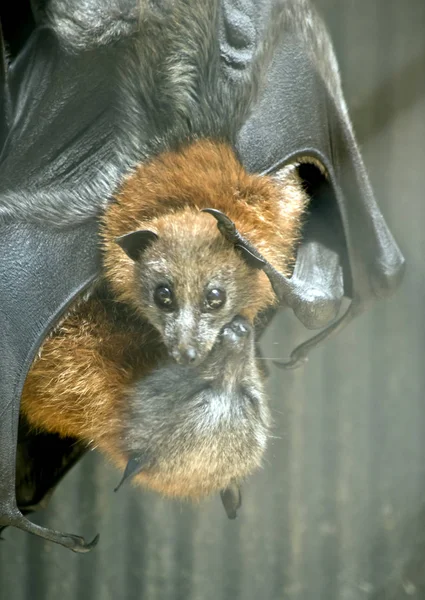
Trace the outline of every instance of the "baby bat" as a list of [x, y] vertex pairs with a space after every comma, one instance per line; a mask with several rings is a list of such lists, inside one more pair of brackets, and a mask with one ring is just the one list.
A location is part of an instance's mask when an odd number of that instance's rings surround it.
[[20, 407], [30, 425], [64, 436], [72, 436], [104, 451], [119, 465], [136, 465], [137, 480], [163, 493], [175, 496], [199, 497], [238, 483], [259, 464], [265, 448], [269, 418], [261, 376], [255, 363], [253, 327], [259, 313], [274, 305], [278, 300], [258, 258], [234, 246], [218, 229], [214, 217], [204, 209], [224, 213], [277, 270], [289, 275], [308, 197], [295, 167], [284, 168], [274, 177], [248, 175], [228, 145], [203, 139], [164, 154], [138, 166], [124, 182], [104, 216], [102, 230], [105, 272], [103, 280], [88, 302], [79, 304], [45, 343], [40, 356], [28, 374]]

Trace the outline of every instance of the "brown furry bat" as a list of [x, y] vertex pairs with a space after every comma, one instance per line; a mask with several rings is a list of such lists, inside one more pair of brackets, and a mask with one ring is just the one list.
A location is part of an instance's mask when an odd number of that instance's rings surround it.
[[204, 140], [161, 155], [137, 167], [125, 181], [105, 215], [102, 228], [104, 244], [104, 280], [88, 301], [77, 306], [48, 340], [28, 376], [22, 400], [22, 411], [33, 426], [81, 439], [107, 453], [121, 468], [128, 462], [140, 482], [169, 495], [199, 497], [216, 490], [222, 490], [249, 474], [260, 462], [265, 447], [269, 417], [260, 374], [256, 365], [252, 327], [259, 312], [274, 304], [275, 296], [266, 274], [247, 263], [238, 250], [220, 233], [212, 216], [199, 210], [211, 208], [224, 212], [275, 268], [289, 274], [307, 200], [295, 168], [288, 168], [273, 178], [247, 174], [228, 145]]
[[[238, 483], [260, 463], [266, 440], [269, 417], [253, 341], [276, 307], [287, 306], [307, 329], [322, 330], [296, 348], [283, 366], [302, 364], [309, 350], [343, 328], [373, 300], [391, 293], [400, 282], [404, 261], [376, 205], [347, 113], [331, 41], [308, 0], [35, 0], [34, 30], [10, 64], [0, 59], [0, 247], [0, 527], [11, 525], [78, 551], [88, 551], [95, 543], [40, 527], [22, 515], [41, 506], [61, 478], [88, 447], [97, 447], [139, 482], [168, 495], [198, 497], [219, 489], [228, 515], [233, 517], [239, 502]], [[298, 244], [306, 197], [301, 179], [311, 200]], [[351, 299], [346, 310], [340, 311], [343, 297]], [[99, 261], [99, 231], [104, 262]]]

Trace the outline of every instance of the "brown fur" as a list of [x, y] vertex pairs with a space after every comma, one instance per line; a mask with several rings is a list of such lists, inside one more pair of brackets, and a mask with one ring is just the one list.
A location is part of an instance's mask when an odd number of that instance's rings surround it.
[[[105, 263], [106, 274], [120, 298], [132, 302], [134, 291], [132, 281], [133, 263], [115, 242], [116, 237], [138, 229], [150, 229], [162, 234], [168, 231], [179, 212], [186, 211], [181, 217], [182, 229], [181, 234], [184, 239], [188, 234], [184, 226], [191, 227], [195, 220], [197, 228], [204, 227], [208, 239], [219, 236], [213, 216], [198, 213], [200, 209], [213, 207], [225, 213], [236, 225], [238, 229], [264, 256], [272, 265], [285, 274], [290, 274], [295, 249], [300, 233], [302, 216], [306, 208], [307, 198], [301, 191], [301, 183], [295, 171], [290, 171], [284, 179], [248, 174], [236, 158], [234, 153], [228, 145], [201, 140], [176, 152], [167, 152], [146, 164], [142, 164], [128, 177], [105, 216], [103, 232], [105, 243]], [[276, 302], [268, 278], [259, 271], [257, 286], [258, 299], [254, 303], [256, 312]], [[215, 260], [213, 253], [209, 260]]]
[[40, 357], [34, 362], [26, 381], [21, 402], [21, 409], [32, 425], [44, 430], [58, 433], [63, 436], [74, 436], [96, 445], [116, 431], [120, 411], [119, 402], [123, 399], [125, 387], [137, 376], [142, 376], [153, 368], [161, 357], [162, 349], [156, 333], [146, 323], [134, 328], [118, 321], [99, 299], [90, 299], [69, 315], [45, 342]]
[[[198, 211], [202, 208], [217, 208], [232, 219], [241, 233], [279, 270], [286, 273], [290, 272], [306, 199], [296, 172], [288, 171], [282, 179], [247, 174], [228, 145], [203, 140], [177, 151], [164, 153], [147, 164], [140, 165], [127, 178], [105, 215], [102, 226], [104, 245], [104, 275], [118, 301], [137, 309], [134, 279], [134, 264], [114, 241], [118, 236], [142, 228], [155, 230], [164, 241], [165, 247], [152, 245], [150, 259], [168, 250], [167, 260], [173, 260], [172, 243], [187, 243], [189, 265], [180, 265], [190, 293], [192, 278], [212, 265], [237, 261], [238, 289], [245, 289], [246, 302], [242, 314], [252, 322], [259, 311], [275, 303], [273, 291], [265, 274], [248, 267], [231, 245], [218, 232], [215, 220], [209, 215]], [[21, 408], [30, 423], [35, 427], [66, 436], [73, 436], [105, 451], [118, 465], [123, 466], [126, 459], [118, 450], [117, 436], [121, 430], [127, 390], [131, 383], [148, 373], [164, 359], [165, 349], [157, 333], [139, 316], [123, 320], [117, 317], [118, 312], [96, 295], [73, 310], [45, 343], [41, 355], [32, 367], [25, 385]], [[181, 495], [185, 492], [177, 484], [162, 491]], [[156, 477], [154, 488], [161, 491], [161, 484]], [[193, 243], [201, 244], [195, 254]]]

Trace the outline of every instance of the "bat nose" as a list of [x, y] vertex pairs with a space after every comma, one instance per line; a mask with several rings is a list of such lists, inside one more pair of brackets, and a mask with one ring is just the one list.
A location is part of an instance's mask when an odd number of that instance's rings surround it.
[[173, 354], [174, 357], [178, 364], [187, 365], [191, 364], [192, 365], [198, 362], [198, 357], [199, 359], [198, 353], [195, 348], [190, 346], [186, 347], [179, 347]]
[[189, 347], [185, 349], [184, 349], [181, 354], [182, 360], [185, 364], [191, 364], [195, 363], [198, 357], [197, 351], [193, 347]]

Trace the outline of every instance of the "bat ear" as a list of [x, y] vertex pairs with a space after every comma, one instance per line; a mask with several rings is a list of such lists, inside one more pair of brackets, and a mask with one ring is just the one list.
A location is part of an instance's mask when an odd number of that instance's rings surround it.
[[117, 237], [115, 241], [133, 261], [136, 261], [144, 250], [153, 242], [158, 239], [158, 235], [154, 232], [150, 230], [139, 230]]

